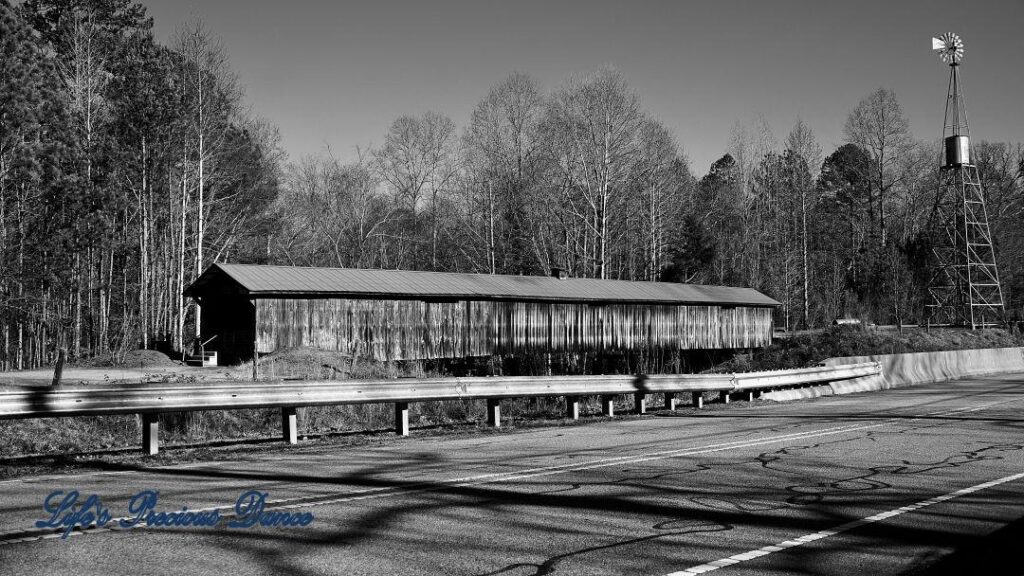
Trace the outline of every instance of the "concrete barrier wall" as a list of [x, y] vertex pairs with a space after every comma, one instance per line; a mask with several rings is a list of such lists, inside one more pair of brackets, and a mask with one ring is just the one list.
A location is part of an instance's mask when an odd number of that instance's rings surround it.
[[861, 362], [878, 362], [882, 368], [881, 376], [872, 376], [807, 388], [765, 393], [762, 398], [769, 400], [784, 401], [793, 399], [878, 390], [957, 379], [965, 377], [1024, 372], [1024, 347], [1009, 348], [964, 350], [831, 358], [822, 363], [831, 366]]

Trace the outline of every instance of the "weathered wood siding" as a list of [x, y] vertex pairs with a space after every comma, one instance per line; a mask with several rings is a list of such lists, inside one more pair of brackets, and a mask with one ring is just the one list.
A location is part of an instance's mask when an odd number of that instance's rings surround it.
[[307, 346], [346, 352], [355, 356], [383, 360], [449, 358], [534, 351], [593, 351], [653, 348], [690, 350], [762, 347], [770, 344], [772, 331], [772, 308], [614, 304], [608, 305], [487, 301], [428, 302], [408, 300], [334, 299], [256, 299], [256, 348], [263, 354], [288, 347]]

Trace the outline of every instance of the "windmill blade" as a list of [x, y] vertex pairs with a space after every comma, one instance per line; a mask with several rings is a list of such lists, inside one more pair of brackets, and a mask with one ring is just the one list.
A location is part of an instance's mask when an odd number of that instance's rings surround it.
[[932, 49], [937, 52], [941, 60], [947, 64], [956, 65], [963, 59], [964, 51], [964, 47], [963, 42], [956, 33], [948, 32], [932, 38]]

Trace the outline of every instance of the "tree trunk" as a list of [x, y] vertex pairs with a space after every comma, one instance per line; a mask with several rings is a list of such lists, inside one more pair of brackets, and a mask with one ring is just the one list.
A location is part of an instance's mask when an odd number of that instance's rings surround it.
[[182, 292], [183, 288], [186, 250], [186, 231], [188, 207], [188, 161], [186, 155], [182, 163], [182, 177], [180, 211], [176, 282], [172, 289], [173, 293], [172, 297], [176, 303], [176, 320], [174, 328], [174, 339], [177, 351], [184, 351], [183, 340], [184, 334], [185, 306]]
[[803, 283], [802, 303], [803, 307], [802, 316], [802, 328], [808, 329], [809, 309], [809, 280], [808, 257], [807, 215], [806, 198], [806, 191], [801, 192], [801, 224], [802, 230], [801, 247]]
[[[205, 149], [204, 101], [203, 80], [203, 67], [197, 67], [198, 83], [199, 114], [198, 133], [198, 191], [197, 214], [196, 261], [195, 278], [202, 274], [203, 264], [203, 250], [205, 230], [205, 210], [204, 203], [205, 175], [204, 171], [206, 150]], [[201, 321], [201, 308], [198, 301], [194, 301], [194, 334], [196, 339], [200, 339]], [[178, 288], [183, 290], [183, 285]]]
[[492, 181], [488, 180], [488, 250], [490, 274], [496, 274], [496, 258], [495, 235], [495, 217], [494, 213], [495, 211], [493, 189]]
[[[6, 192], [5, 181], [3, 177], [6, 172], [6, 164], [0, 155], [0, 266], [4, 263], [7, 252]], [[9, 329], [10, 307], [0, 313], [0, 331], [3, 335], [4, 340], [3, 353], [0, 357], [0, 370], [5, 371], [10, 370]], [[9, 275], [0, 275], [0, 295], [6, 295]], [[0, 300], [0, 305], [9, 303]]]
[[108, 297], [108, 286], [105, 281], [104, 264], [106, 254], [102, 246], [98, 250], [99, 256], [97, 259], [98, 272], [97, 277], [98, 321], [99, 326], [96, 347], [96, 351], [103, 352], [106, 350], [108, 315], [107, 317]]
[[72, 283], [74, 288], [74, 315], [73, 338], [74, 340], [72, 348], [74, 358], [80, 357], [81, 351], [81, 344], [83, 331], [82, 312], [82, 292], [81, 269], [81, 257], [77, 249], [74, 256], [73, 275]]
[[[142, 349], [148, 349], [149, 314], [148, 301], [148, 264], [147, 260], [148, 250], [147, 234], [149, 223], [149, 218], [147, 196], [148, 190], [147, 155], [146, 141], [143, 136], [142, 145], [141, 188], [139, 198], [139, 287], [138, 292], [141, 345]], [[127, 304], [127, 297], [124, 302]]]
[[436, 189], [432, 191], [432, 205], [431, 256], [432, 271], [437, 271], [437, 254], [438, 236], [437, 199], [438, 193]]
[[19, 370], [24, 369], [24, 311], [26, 307], [24, 300], [24, 250], [25, 246], [24, 201], [24, 183], [21, 187], [21, 192], [18, 197], [17, 214], [18, 212], [18, 277], [17, 286], [18, 302], [17, 337], [16, 366]]

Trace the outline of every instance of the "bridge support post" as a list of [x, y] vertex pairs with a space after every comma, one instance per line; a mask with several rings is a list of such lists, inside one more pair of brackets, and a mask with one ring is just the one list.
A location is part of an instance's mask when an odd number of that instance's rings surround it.
[[638, 392], [634, 394], [634, 409], [635, 413], [639, 415], [646, 414], [646, 394], [642, 392]]
[[727, 391], [724, 391], [720, 392], [720, 399], [723, 404], [729, 404], [730, 400], [730, 393]]
[[158, 414], [154, 413], [142, 413], [142, 442], [144, 452], [148, 455], [156, 455], [159, 450], [159, 443], [158, 439], [159, 429], [159, 423]]
[[606, 395], [601, 397], [602, 409], [602, 414], [605, 416], [610, 417], [614, 416], [614, 395]]
[[488, 425], [491, 427], [501, 427], [501, 410], [500, 399], [493, 399], [487, 399], [487, 409]]
[[692, 392], [692, 402], [694, 407], [698, 409], [703, 409], [703, 392]]
[[395, 433], [399, 436], [409, 436], [409, 410], [407, 402], [395, 402]]
[[566, 419], [579, 420], [579, 397], [575, 396], [565, 396], [566, 408]]
[[665, 404], [664, 406], [665, 410], [674, 411], [676, 410], [676, 401], [675, 394], [667, 391], [664, 395], [665, 399]]
[[282, 407], [282, 437], [283, 441], [289, 444], [297, 444], [298, 439], [297, 434], [297, 407]]

